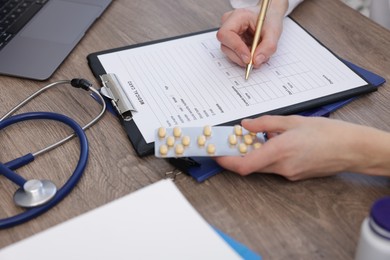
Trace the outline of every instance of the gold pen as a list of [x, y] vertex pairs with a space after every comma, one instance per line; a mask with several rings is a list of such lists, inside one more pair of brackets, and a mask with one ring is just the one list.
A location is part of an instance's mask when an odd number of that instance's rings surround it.
[[260, 39], [260, 36], [263, 25], [265, 18], [267, 10], [271, 1], [272, 0], [262, 0], [262, 1], [257, 22], [256, 27], [255, 33], [252, 46], [251, 47], [251, 52], [250, 61], [247, 65], [246, 69], [245, 78], [247, 80], [251, 71], [253, 67], [253, 58], [255, 51]]

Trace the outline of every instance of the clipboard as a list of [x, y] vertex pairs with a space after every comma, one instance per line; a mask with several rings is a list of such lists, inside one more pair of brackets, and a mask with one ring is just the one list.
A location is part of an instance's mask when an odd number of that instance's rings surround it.
[[[308, 100], [303, 102], [274, 109], [270, 109], [266, 111], [252, 114], [246, 117], [257, 117], [266, 114], [274, 114], [283, 115], [303, 113], [306, 111], [314, 110], [324, 106], [347, 100], [356, 96], [377, 90], [377, 86], [372, 85], [361, 73], [361, 71], [348, 67], [364, 80], [364, 84], [360, 85], [348, 90]], [[99, 79], [103, 75], [108, 74], [106, 70], [98, 57], [102, 55], [135, 49], [142, 47], [149, 46], [172, 41], [189, 37], [217, 31], [217, 29], [213, 29], [204, 31], [153, 41], [117, 48], [89, 54], [87, 58], [90, 67], [95, 77]], [[129, 139], [138, 155], [143, 156], [153, 154], [154, 150], [154, 143], [146, 141], [136, 123], [130, 118], [132, 116], [124, 117], [122, 111], [118, 110], [118, 106], [112, 99], [111, 102], [116, 107], [120, 114], [119, 118], [124, 127]], [[230, 125], [239, 124], [242, 118], [237, 119], [220, 123], [217, 125]], [[320, 43], [316, 39], [303, 29], [311, 37], [327, 50], [339, 60], [342, 60], [334, 54]], [[128, 109], [127, 113], [131, 115], [131, 109]], [[119, 90], [124, 86], [118, 86]]]

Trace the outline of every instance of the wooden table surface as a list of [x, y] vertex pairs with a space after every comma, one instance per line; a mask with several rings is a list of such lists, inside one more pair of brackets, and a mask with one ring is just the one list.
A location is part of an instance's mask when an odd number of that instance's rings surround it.
[[[291, 182], [279, 176], [255, 174], [244, 178], [230, 172], [223, 172], [202, 183], [198, 183], [190, 177], [182, 174], [176, 177], [176, 184], [193, 206], [208, 222], [261, 255], [266, 259], [353, 259], [361, 223], [368, 213], [370, 206], [376, 199], [390, 194], [389, 178], [365, 176], [351, 173], [343, 173], [336, 176], [296, 182]], [[115, 0], [102, 17], [98, 20], [49, 81], [43, 82], [0, 76], [0, 110], [2, 115], [29, 94], [50, 82], [78, 77], [86, 78], [98, 85], [88, 66], [86, 57], [89, 53], [183, 34], [218, 27], [223, 13], [231, 9], [228, 0], [175, 1], [171, 0]], [[173, 170], [173, 166], [163, 160], [150, 156], [142, 158], [137, 157], [118, 119], [110, 113], [106, 113], [101, 121], [87, 132], [90, 148], [88, 165], [82, 179], [68, 197], [48, 212], [24, 224], [0, 231], [0, 248], [8, 245], [123, 196], [166, 177], [166, 172]], [[389, 79], [390, 75], [390, 32], [374, 23], [337, 0], [307, 0], [293, 12], [292, 17], [326, 46], [343, 58]], [[0, 161], [5, 162], [26, 153], [36, 151], [72, 131], [54, 122], [37, 121], [23, 123], [4, 129], [0, 135]], [[66, 114], [84, 124], [100, 110], [99, 105], [79, 90], [64, 86], [49, 91], [25, 107], [20, 112], [49, 110]], [[364, 96], [334, 113], [331, 117], [367, 125], [390, 131], [390, 99], [389, 82], [375, 92]], [[65, 182], [77, 163], [79, 150], [77, 139], [72, 141], [43, 156], [36, 158], [35, 162], [18, 170], [25, 178], [51, 179], [59, 186]], [[22, 212], [20, 208], [13, 205], [12, 196], [17, 187], [4, 178], [0, 178], [0, 219]]]

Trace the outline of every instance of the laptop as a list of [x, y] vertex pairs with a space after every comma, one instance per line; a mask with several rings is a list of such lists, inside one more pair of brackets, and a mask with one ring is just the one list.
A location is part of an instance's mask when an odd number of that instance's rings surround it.
[[113, 0], [0, 0], [0, 74], [38, 80], [45, 80], [49, 78], [81, 39], [88, 29], [93, 23], [104, 11]]

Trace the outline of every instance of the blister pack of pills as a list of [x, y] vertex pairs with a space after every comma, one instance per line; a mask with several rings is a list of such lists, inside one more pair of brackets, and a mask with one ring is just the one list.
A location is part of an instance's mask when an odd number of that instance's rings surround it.
[[243, 128], [239, 125], [233, 126], [220, 126], [188, 127], [181, 127], [167, 128], [161, 127], [156, 130], [155, 135], [155, 156], [164, 158], [177, 157], [200, 157], [223, 156], [243, 155], [261, 147], [265, 140], [263, 133], [252, 133]]

